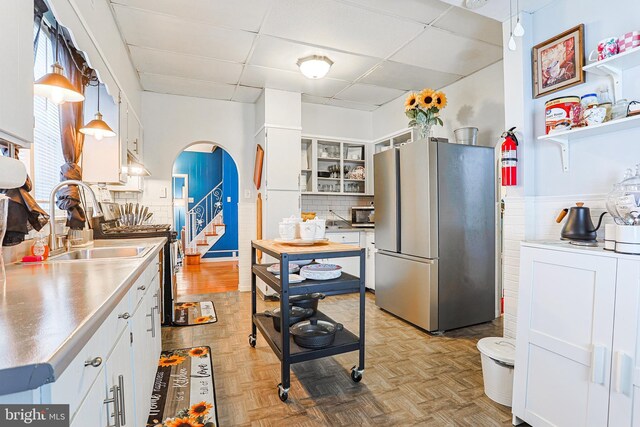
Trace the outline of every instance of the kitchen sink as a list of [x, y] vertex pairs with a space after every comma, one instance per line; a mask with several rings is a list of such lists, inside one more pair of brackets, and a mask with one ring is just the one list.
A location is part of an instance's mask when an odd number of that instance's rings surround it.
[[115, 247], [93, 248], [74, 250], [51, 258], [50, 261], [60, 261], [83, 260], [102, 259], [125, 258], [140, 258], [146, 255], [149, 250], [151, 250], [152, 246], [138, 246], [136, 247]]

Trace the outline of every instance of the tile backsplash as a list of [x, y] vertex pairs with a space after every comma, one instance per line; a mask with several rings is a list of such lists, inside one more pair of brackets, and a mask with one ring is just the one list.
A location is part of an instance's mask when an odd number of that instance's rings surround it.
[[352, 217], [350, 209], [353, 206], [368, 206], [372, 204], [374, 199], [372, 196], [345, 196], [323, 195], [302, 195], [302, 212], [316, 212], [317, 216], [330, 220], [335, 218], [328, 210], [333, 210], [336, 214], [341, 216], [348, 220]]

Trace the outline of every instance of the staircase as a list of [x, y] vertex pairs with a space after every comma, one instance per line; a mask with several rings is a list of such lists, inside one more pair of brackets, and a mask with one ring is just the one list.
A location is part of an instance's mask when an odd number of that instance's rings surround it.
[[187, 212], [186, 218], [185, 249], [185, 254], [188, 258], [201, 258], [206, 254], [225, 233], [226, 228], [224, 222], [222, 204], [223, 197], [222, 186], [222, 181]]

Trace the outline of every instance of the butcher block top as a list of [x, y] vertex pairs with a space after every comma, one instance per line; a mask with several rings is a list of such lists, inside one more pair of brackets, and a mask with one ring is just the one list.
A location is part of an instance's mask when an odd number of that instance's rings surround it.
[[278, 242], [274, 240], [253, 240], [251, 245], [255, 248], [275, 257], [279, 257], [283, 254], [294, 255], [307, 255], [331, 253], [332, 254], [352, 252], [352, 255], [358, 255], [361, 248], [357, 246], [331, 242], [306, 246], [299, 246]]

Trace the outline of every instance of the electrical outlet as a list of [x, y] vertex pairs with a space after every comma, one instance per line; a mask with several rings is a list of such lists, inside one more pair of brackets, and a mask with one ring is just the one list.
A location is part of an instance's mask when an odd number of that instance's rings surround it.
[[227, 203], [231, 203], [231, 201], [232, 201], [230, 196], [228, 196], [227, 199]]

